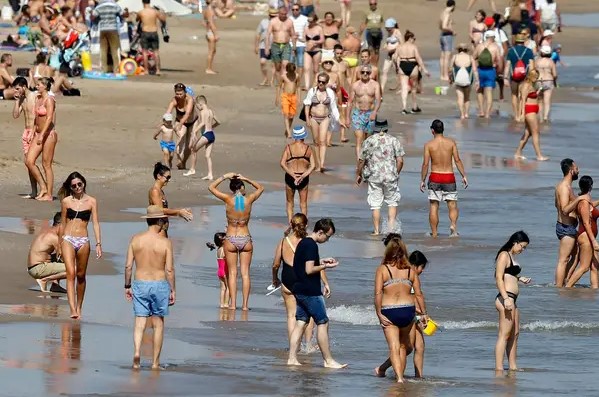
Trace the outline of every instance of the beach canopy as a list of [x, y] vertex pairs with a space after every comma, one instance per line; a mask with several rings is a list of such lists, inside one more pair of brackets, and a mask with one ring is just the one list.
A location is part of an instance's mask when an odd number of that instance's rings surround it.
[[[157, 6], [168, 14], [177, 15], [187, 15], [192, 13], [192, 10], [190, 8], [186, 7], [174, 0], [151, 0], [151, 6]], [[119, 0], [117, 4], [119, 4], [122, 9], [127, 8], [131, 12], [137, 12], [143, 9], [142, 0]]]

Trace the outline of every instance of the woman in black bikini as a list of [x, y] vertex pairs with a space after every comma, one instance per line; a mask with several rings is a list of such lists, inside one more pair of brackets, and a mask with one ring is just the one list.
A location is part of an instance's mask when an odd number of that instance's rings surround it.
[[95, 239], [96, 255], [98, 259], [102, 256], [102, 251], [100, 227], [97, 209], [97, 203], [95, 198], [86, 194], [86, 179], [77, 172], [73, 172], [67, 178], [57, 194], [61, 200], [61, 221], [58, 234], [60, 243], [57, 254], [64, 260], [67, 276], [67, 296], [70, 309], [70, 317], [74, 319], [80, 318], [86, 287], [86, 273], [90, 252], [90, 246], [87, 228], [90, 220], [92, 220]]
[[470, 33], [469, 34], [472, 46], [473, 45], [475, 49], [477, 45], [483, 41], [483, 35], [487, 28], [484, 21], [486, 17], [485, 11], [481, 9], [477, 11], [473, 20], [470, 21], [469, 26]]
[[176, 133], [176, 152], [179, 162], [176, 167], [179, 169], [186, 169], [186, 163], [191, 153], [190, 144], [193, 130], [199, 118], [195, 111], [195, 106], [194, 99], [191, 95], [187, 93], [187, 87], [181, 83], [174, 84], [175, 95], [169, 103], [166, 113], [172, 113], [174, 109], [176, 113], [174, 129]]
[[293, 143], [287, 145], [283, 151], [280, 164], [285, 173], [286, 211], [289, 222], [294, 211], [294, 199], [296, 190], [299, 194], [300, 203], [299, 204], [301, 213], [307, 216], [308, 212], [308, 197], [309, 175], [313, 172], [316, 167], [316, 162], [311, 150], [310, 146], [303, 142], [308, 134], [303, 126], [299, 126], [294, 128], [292, 133]]
[[[403, 107], [402, 114], [420, 113], [421, 111], [417, 104], [416, 99], [419, 71], [429, 76], [431, 75], [426, 68], [420, 55], [418, 48], [415, 44], [415, 36], [411, 31], [407, 30], [404, 36], [404, 42], [399, 45], [394, 55], [399, 70], [401, 89], [401, 96]], [[407, 111], [407, 98], [411, 88], [412, 98], [412, 111]]]
[[339, 30], [342, 25], [342, 21], [339, 19], [335, 19], [333, 12], [326, 12], [324, 17], [324, 21], [320, 22], [323, 29], [324, 41], [323, 46], [324, 50], [333, 51], [335, 45], [339, 43]]
[[[239, 261], [242, 278], [242, 289], [243, 301], [242, 310], [249, 310], [248, 303], [251, 287], [250, 268], [253, 251], [253, 245], [248, 226], [251, 215], [252, 204], [260, 197], [264, 190], [263, 186], [256, 182], [235, 173], [227, 173], [210, 184], [209, 191], [216, 197], [225, 203], [226, 216], [227, 222], [226, 234], [223, 246], [225, 253], [225, 258], [228, 270], [228, 284], [231, 300], [229, 309], [236, 310], [237, 286], [237, 264]], [[229, 187], [232, 194], [224, 193], [218, 190], [218, 186], [226, 179], [230, 180]], [[244, 182], [251, 184], [256, 190], [252, 193], [247, 195]]]
[[[303, 213], [296, 213], [290, 220], [290, 233], [282, 239], [277, 246], [275, 251], [272, 272], [273, 279], [272, 283], [275, 287], [281, 285], [282, 296], [284, 301], [287, 317], [287, 330], [289, 340], [296, 323], [295, 315], [297, 303], [292, 292], [295, 281], [295, 274], [293, 268], [293, 263], [295, 251], [300, 241], [307, 236], [307, 227], [308, 219]], [[306, 350], [311, 351], [311, 338], [314, 326], [314, 322], [312, 318], [305, 333]], [[278, 271], [282, 264], [281, 280], [278, 277]], [[323, 281], [328, 288], [328, 282], [324, 276]], [[320, 274], [323, 276], [324, 272]]]
[[305, 88], [308, 89], [312, 86], [311, 82], [312, 82], [319, 70], [321, 57], [322, 46], [324, 42], [324, 32], [322, 27], [317, 23], [318, 17], [312, 12], [308, 17], [308, 25], [305, 30], [304, 34], [305, 34], [306, 45], [304, 55], [304, 80]]
[[495, 274], [496, 284], [499, 292], [496, 297], [495, 301], [495, 305], [499, 315], [499, 329], [498, 336], [495, 348], [495, 371], [503, 371], [503, 366], [504, 356], [507, 355], [509, 363], [509, 370], [517, 370], [516, 360], [520, 318], [518, 309], [516, 305], [516, 301], [519, 292], [518, 281], [526, 284], [530, 283], [531, 279], [526, 277], [519, 276], [521, 269], [520, 265], [515, 261], [514, 256], [521, 254], [527, 247], [529, 243], [529, 237], [522, 231], [518, 231], [512, 235], [509, 239], [500, 249], [496, 257], [495, 264], [496, 265]]
[[[164, 192], [163, 189], [169, 182], [171, 178], [171, 169], [159, 162], [155, 164], [153, 174], [155, 181], [148, 194], [149, 205], [157, 205], [163, 208], [164, 214], [170, 216], [178, 216], [189, 222], [193, 219], [193, 215], [190, 209], [186, 208], [178, 209], [172, 209], [168, 208], [168, 201]], [[161, 234], [168, 238], [168, 220], [161, 233]]]

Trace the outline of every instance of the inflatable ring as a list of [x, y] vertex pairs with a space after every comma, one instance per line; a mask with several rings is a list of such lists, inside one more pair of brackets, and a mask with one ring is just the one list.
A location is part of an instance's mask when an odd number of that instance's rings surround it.
[[130, 58], [125, 58], [127, 59], [122, 60], [119, 66], [119, 70], [120, 74], [127, 75], [133, 75], [137, 72], [138, 65], [134, 59]]

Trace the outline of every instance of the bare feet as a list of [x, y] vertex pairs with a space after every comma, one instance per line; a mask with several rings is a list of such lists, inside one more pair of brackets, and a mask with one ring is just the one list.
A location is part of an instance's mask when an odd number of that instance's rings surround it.
[[53, 197], [46, 193], [47, 194], [41, 195], [43, 196], [36, 197], [36, 200], [41, 201], [53, 201]]
[[133, 361], [132, 369], [140, 369], [140, 357], [138, 356], [134, 356]]
[[39, 279], [36, 279], [36, 281], [38, 284], [40, 288], [41, 292], [49, 292], [46, 288], [47, 282], [45, 282]]
[[195, 174], [196, 173], [195, 169], [190, 169], [190, 170], [184, 173], [183, 176], [191, 176]]
[[380, 232], [379, 231], [375, 231], [369, 235], [374, 236], [379, 236], [380, 234]]
[[32, 193], [22, 196], [21, 197], [21, 198], [26, 199], [35, 199], [37, 196], [38, 195], [37, 192], [32, 192]]
[[341, 143], [345, 143], [349, 142], [349, 139], [345, 138], [342, 138], [341, 141]]
[[73, 319], [79, 319], [80, 316], [78, 312], [77, 314], [77, 311], [71, 311], [70, 318]]
[[151, 369], [154, 370], [163, 370], [164, 368], [162, 367], [157, 363], [153, 364], [152, 363]]
[[397, 383], [404, 383], [404, 379], [402, 378], [397, 378]]
[[206, 69], [205, 72], [207, 74], [214, 75], [218, 73], [218, 72], [215, 71], [211, 69]]
[[225, 304], [221, 304], [220, 307], [221, 309], [225, 309], [229, 307], [229, 306]]
[[514, 157], [515, 159], [526, 160], [526, 157], [520, 154], [515, 154]]
[[380, 367], [376, 367], [374, 370], [375, 376], [378, 377], [385, 377], [385, 373], [384, 373], [380, 371]]
[[538, 162], [539, 161], [545, 161], [549, 160], [549, 158], [545, 156], [541, 156], [536, 158]]
[[203, 180], [208, 180], [212, 181], [213, 179], [213, 175], [208, 175], [201, 178]]
[[268, 81], [267, 80], [263, 80], [259, 85], [260, 86], [268, 86], [270, 85]]
[[287, 365], [290, 366], [300, 366], [303, 365], [296, 360], [298, 359], [290, 359], [287, 361]]
[[178, 162], [176, 168], [177, 166], [177, 169], [181, 170], [185, 169], [185, 165], [180, 162]]
[[450, 233], [449, 237], [452, 238], [454, 238], [459, 237], [459, 233], [457, 231], [455, 227], [450, 227]]
[[324, 363], [324, 367], [327, 368], [336, 369], [340, 369], [348, 367], [348, 364], [341, 364], [335, 361], [336, 360], [332, 360], [328, 362], [325, 361]]
[[250, 310], [249, 307], [242, 307], [242, 311], [249, 311]]

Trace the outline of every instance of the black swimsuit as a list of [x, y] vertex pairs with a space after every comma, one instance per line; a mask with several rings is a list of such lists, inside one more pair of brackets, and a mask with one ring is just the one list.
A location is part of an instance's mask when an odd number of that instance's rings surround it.
[[292, 291], [293, 286], [296, 282], [296, 278], [293, 267], [289, 264], [283, 259], [283, 244], [288, 243], [293, 250], [293, 248], [289, 242], [287, 237], [281, 241], [281, 259], [283, 266], [282, 268], [281, 279], [282, 284], [289, 290]]
[[[299, 185], [295, 185], [295, 177], [287, 173], [285, 175], [285, 182], [288, 187], [294, 191], [298, 191], [302, 190], [308, 186], [309, 182], [309, 175], [301, 181]], [[299, 160], [303, 159], [310, 162], [310, 158], [307, 154], [310, 148], [308, 146], [303, 156], [293, 156], [289, 145], [287, 145], [287, 149], [289, 152], [290, 157], [286, 161], [287, 163], [293, 160]], [[299, 176], [304, 173], [298, 172], [294, 172], [295, 176]]]
[[67, 219], [73, 220], [74, 219], [80, 219], [85, 222], [89, 222], [91, 215], [91, 210], [77, 211], [74, 210], [70, 208], [67, 208], [67, 212], [66, 215]]
[[[521, 266], [513, 264], [512, 256], [508, 253], [508, 255], [510, 258], [510, 266], [505, 268], [504, 273], [504, 275], [507, 274], [511, 275], [517, 278], [518, 278], [518, 276], [521, 272]], [[508, 297], [511, 297], [514, 301], [514, 307], [517, 308], [516, 302], [518, 295], [514, 293], [508, 291], [507, 293]], [[504, 300], [500, 293], [498, 293], [495, 299], [499, 299], [500, 303], [505, 307]]]
[[[307, 51], [305, 52], [312, 57], [313, 57], [320, 52], [321, 52], [321, 50], [319, 47], [318, 49]], [[320, 35], [312, 36], [310, 36], [306, 35], [307, 42], [308, 41], [316, 41], [320, 40]]]
[[411, 57], [413, 58], [400, 58], [399, 68], [401, 69], [406, 76], [411, 76], [412, 73], [414, 69], [418, 64], [415, 58]]
[[[176, 119], [179, 120], [184, 116], [186, 112], [185, 111], [181, 111], [177, 108], [175, 106], [176, 115]], [[185, 123], [183, 125], [188, 128], [192, 127], [194, 123], [198, 120], [198, 116], [196, 115], [195, 119], [193, 121]]]

